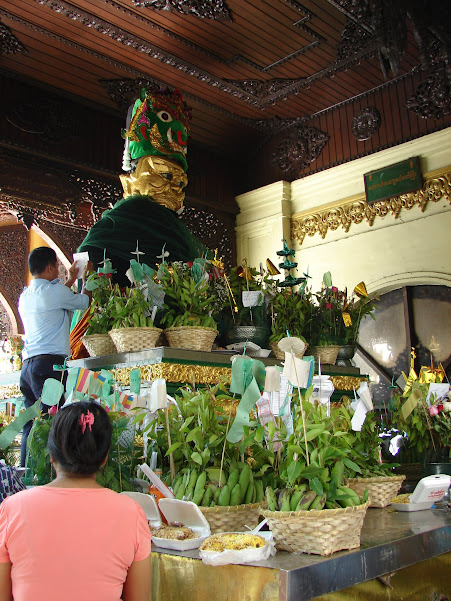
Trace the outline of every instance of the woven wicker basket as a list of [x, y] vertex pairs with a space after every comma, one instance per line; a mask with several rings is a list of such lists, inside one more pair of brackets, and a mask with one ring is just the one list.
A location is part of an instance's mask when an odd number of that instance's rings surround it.
[[[273, 353], [275, 357], [279, 360], [284, 360], [285, 358], [285, 353], [279, 349], [278, 344], [279, 343], [270, 343], [270, 346]], [[304, 356], [306, 352], [308, 347], [308, 343], [305, 343], [305, 348], [303, 352], [301, 353], [296, 354], [295, 356], [300, 359]]]
[[329, 346], [316, 346], [312, 347], [311, 352], [314, 357], [316, 363], [318, 363], [318, 358], [320, 358], [322, 364], [327, 364], [334, 365], [337, 359], [338, 354], [340, 347], [339, 345], [333, 345]]
[[360, 535], [369, 501], [359, 506], [333, 509], [287, 512], [262, 510], [261, 515], [268, 519], [269, 528], [273, 533], [277, 549], [293, 552], [313, 554], [327, 556], [337, 551], [358, 548], [360, 544]]
[[180, 327], [172, 327], [165, 330], [164, 331], [170, 347], [175, 348], [194, 350], [198, 350], [210, 352], [214, 341], [218, 333], [217, 329], [206, 327], [182, 326]]
[[107, 334], [93, 334], [89, 335], [82, 336], [82, 341], [86, 349], [91, 357], [96, 356], [101, 356], [111, 354], [115, 354], [117, 351], [116, 347], [111, 337]]
[[249, 504], [245, 504], [234, 506], [224, 506], [204, 507], [200, 506], [199, 508], [207, 520], [210, 526], [211, 534], [227, 532], [241, 532], [248, 531], [246, 525], [252, 528], [256, 527], [259, 521], [259, 516], [262, 510], [268, 506], [265, 500], [259, 503]]
[[370, 478], [356, 478], [347, 480], [347, 486], [356, 492], [359, 496], [363, 495], [366, 489], [368, 489], [368, 494], [370, 507], [382, 508], [388, 506], [393, 498], [397, 495], [406, 477], [405, 475], [399, 475], [397, 476], [385, 476]]
[[158, 339], [162, 331], [161, 329], [152, 327], [130, 327], [128, 328], [112, 329], [109, 333], [116, 346], [118, 352], [125, 352], [134, 351], [151, 348], [155, 348]]

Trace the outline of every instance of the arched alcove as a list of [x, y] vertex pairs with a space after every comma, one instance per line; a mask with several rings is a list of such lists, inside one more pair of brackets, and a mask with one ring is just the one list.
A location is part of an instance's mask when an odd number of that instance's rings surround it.
[[399, 279], [399, 283], [405, 285], [384, 291], [379, 295], [379, 299], [375, 312], [375, 320], [368, 319], [362, 320], [358, 341], [359, 347], [353, 361], [365, 373], [369, 373], [373, 381], [372, 388], [374, 399], [380, 402], [390, 398], [390, 385], [398, 379], [402, 372], [408, 374], [411, 360], [411, 348], [415, 349], [415, 366], [418, 371], [421, 366], [433, 363], [435, 367], [441, 363], [449, 376], [451, 365], [451, 286], [431, 283], [434, 279], [432, 274], [426, 275], [420, 284], [419, 274], [403, 274]]

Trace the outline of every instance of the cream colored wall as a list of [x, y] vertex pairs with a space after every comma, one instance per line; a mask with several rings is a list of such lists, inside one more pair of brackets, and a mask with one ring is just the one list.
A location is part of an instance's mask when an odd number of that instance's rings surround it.
[[335, 286], [351, 289], [360, 281], [365, 281], [369, 292], [376, 291], [380, 292], [402, 286], [422, 283], [451, 285], [451, 206], [448, 198], [443, 197], [437, 203], [429, 202], [424, 212], [416, 206], [409, 210], [402, 209], [397, 219], [390, 214], [375, 219], [372, 227], [365, 221], [357, 225], [351, 224], [348, 232], [341, 228], [334, 231], [329, 230], [322, 240], [320, 233], [305, 238], [302, 244], [290, 240], [290, 221], [292, 215], [309, 213], [364, 193], [364, 173], [389, 165], [413, 156], [419, 156], [422, 174], [451, 166], [451, 127], [413, 141], [292, 182], [279, 182], [236, 197], [241, 211], [237, 219], [237, 258], [239, 264], [245, 257], [250, 265], [257, 267], [268, 258], [278, 265], [276, 251], [282, 248], [281, 239], [283, 235], [296, 251], [295, 260], [298, 264], [297, 272], [309, 270], [313, 291], [320, 288], [323, 273], [330, 270]]

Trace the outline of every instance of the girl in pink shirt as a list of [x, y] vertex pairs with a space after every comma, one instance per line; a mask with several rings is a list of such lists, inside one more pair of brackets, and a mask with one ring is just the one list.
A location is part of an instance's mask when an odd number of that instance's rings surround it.
[[108, 601], [149, 601], [151, 584], [150, 532], [144, 512], [131, 498], [101, 487], [96, 481], [97, 472], [106, 461], [111, 439], [111, 423], [106, 412], [97, 402], [75, 402], [57, 412], [49, 434], [48, 449], [56, 474], [55, 480], [49, 484], [20, 492], [6, 499], [0, 506], [0, 600], [7, 601]]

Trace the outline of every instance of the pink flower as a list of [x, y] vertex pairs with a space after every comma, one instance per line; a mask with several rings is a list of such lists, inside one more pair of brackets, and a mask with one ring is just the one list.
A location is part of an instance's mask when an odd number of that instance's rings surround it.
[[330, 303], [325, 303], [325, 305], [324, 305], [326, 309], [332, 309], [332, 304]]
[[57, 405], [54, 405], [50, 407], [49, 412], [48, 410], [49, 415], [53, 416], [57, 413], [58, 407], [57, 409]]
[[433, 405], [432, 404], [429, 408], [429, 412], [431, 416], [435, 416], [439, 414], [439, 410], [437, 406]]

